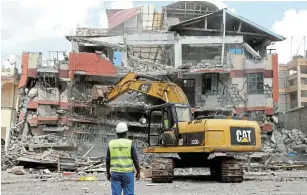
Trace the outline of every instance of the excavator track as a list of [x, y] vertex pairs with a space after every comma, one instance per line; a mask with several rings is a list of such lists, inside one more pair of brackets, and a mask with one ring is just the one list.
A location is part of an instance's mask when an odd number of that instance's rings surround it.
[[213, 164], [210, 168], [211, 175], [214, 180], [227, 183], [239, 183], [243, 182], [243, 173], [244, 175], [243, 169], [243, 165], [235, 159], [218, 159], [220, 160], [215, 160]]
[[174, 163], [172, 158], [154, 158], [152, 161], [152, 182], [155, 183], [171, 183], [173, 182], [174, 172]]

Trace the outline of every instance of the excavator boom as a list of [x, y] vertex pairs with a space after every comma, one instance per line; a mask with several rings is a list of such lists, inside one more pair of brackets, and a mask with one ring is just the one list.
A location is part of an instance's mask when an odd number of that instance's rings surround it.
[[171, 82], [148, 76], [143, 76], [133, 72], [130, 72], [117, 83], [110, 89], [102, 86], [96, 85], [93, 88], [91, 100], [93, 101], [102, 100], [104, 104], [110, 102], [127, 92], [131, 91], [135, 91], [154, 97], [158, 98], [167, 102], [173, 103], [188, 104], [187, 98], [185, 94], [180, 87], [176, 84]]

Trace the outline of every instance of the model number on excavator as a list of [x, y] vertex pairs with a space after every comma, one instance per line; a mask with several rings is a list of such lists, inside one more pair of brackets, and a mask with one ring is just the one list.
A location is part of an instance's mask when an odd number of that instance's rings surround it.
[[194, 145], [198, 145], [199, 144], [199, 140], [195, 139], [197, 140], [191, 140], [191, 144]]

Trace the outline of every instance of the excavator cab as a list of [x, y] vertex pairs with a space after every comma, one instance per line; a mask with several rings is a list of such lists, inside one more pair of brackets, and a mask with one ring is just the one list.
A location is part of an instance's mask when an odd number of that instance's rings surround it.
[[147, 112], [148, 120], [148, 141], [149, 146], [177, 146], [180, 138], [179, 132], [179, 128], [180, 122], [187, 122], [192, 121], [192, 114], [191, 109], [189, 105], [184, 104], [164, 103], [166, 104], [159, 105], [152, 108]]

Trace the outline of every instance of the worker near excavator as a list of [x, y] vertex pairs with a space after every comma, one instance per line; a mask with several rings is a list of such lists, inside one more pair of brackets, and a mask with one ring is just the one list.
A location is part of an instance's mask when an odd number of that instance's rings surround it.
[[136, 179], [139, 180], [140, 178], [140, 168], [137, 155], [136, 148], [132, 141], [127, 138], [128, 127], [126, 123], [121, 122], [117, 124], [116, 129], [117, 139], [110, 141], [108, 147], [107, 151], [106, 164], [107, 178], [110, 182], [111, 180], [112, 195], [121, 195], [123, 190], [124, 195], [134, 195], [134, 166], [136, 170]]
[[164, 114], [164, 126], [165, 128], [169, 128], [169, 121], [166, 114], [165, 116]]

